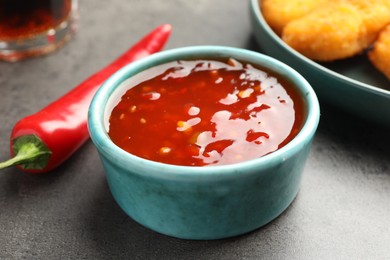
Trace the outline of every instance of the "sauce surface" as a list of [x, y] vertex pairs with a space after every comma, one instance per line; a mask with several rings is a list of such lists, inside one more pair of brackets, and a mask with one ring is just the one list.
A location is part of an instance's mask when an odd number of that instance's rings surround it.
[[292, 85], [279, 76], [233, 59], [224, 61], [204, 60], [177, 61], [157, 66], [147, 71], [145, 79], [132, 81], [130, 77], [125, 83], [129, 88], [111, 113], [109, 121], [109, 136], [115, 144], [131, 154], [147, 159], [168, 164], [193, 166], [222, 165], [236, 163], [261, 157], [278, 149], [286, 144], [297, 135], [303, 123], [304, 112], [302, 100]]

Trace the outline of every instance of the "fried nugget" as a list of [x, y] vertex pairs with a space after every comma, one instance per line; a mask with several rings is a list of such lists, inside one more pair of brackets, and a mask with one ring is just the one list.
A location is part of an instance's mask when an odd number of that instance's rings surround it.
[[301, 17], [313, 10], [323, 3], [327, 2], [327, 0], [262, 0], [260, 3], [262, 13], [266, 21], [271, 28], [279, 35], [281, 35], [283, 28], [291, 21]]
[[390, 25], [388, 25], [385, 29], [381, 31], [378, 38], [375, 42], [372, 49], [368, 52], [368, 56], [373, 65], [380, 71], [389, 79], [390, 79]]
[[363, 18], [358, 8], [351, 4], [346, 2], [335, 2], [331, 1], [326, 5], [321, 7], [298, 19], [289, 22], [284, 28], [282, 34], [282, 38], [286, 43], [299, 52], [311, 59], [318, 61], [331, 61], [345, 58], [353, 56], [361, 52], [364, 48], [361, 39], [364, 32], [362, 31], [363, 25]]
[[361, 40], [364, 47], [369, 47], [377, 38], [379, 33], [386, 25], [390, 23], [390, 0], [346, 0], [356, 7], [357, 7], [361, 14], [363, 19], [363, 26], [362, 30], [363, 32]]

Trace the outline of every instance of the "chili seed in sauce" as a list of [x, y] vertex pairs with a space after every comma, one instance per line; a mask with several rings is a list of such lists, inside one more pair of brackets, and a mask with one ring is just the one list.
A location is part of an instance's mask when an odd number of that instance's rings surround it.
[[109, 121], [109, 135], [113, 142], [131, 154], [147, 159], [169, 164], [195, 166], [230, 164], [258, 158], [282, 147], [296, 136], [304, 121], [303, 101], [293, 86], [282, 77], [260, 68], [230, 58], [225, 60], [181, 60], [160, 65], [139, 74], [137, 80], [130, 78], [126, 82], [129, 88], [112, 112]]

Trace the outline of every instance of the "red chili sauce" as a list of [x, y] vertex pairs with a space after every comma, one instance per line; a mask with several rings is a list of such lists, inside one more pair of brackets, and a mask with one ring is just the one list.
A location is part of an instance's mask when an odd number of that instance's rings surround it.
[[109, 135], [114, 143], [131, 154], [147, 159], [168, 164], [194, 166], [217, 165], [231, 164], [257, 158], [270, 153], [284, 146], [297, 135], [303, 123], [304, 107], [302, 99], [292, 85], [283, 78], [268, 71], [231, 59], [224, 61], [209, 60], [181, 61], [160, 65], [146, 71], [144, 79], [133, 82], [131, 78], [124, 84], [128, 85], [128, 89], [110, 115], [109, 124]]

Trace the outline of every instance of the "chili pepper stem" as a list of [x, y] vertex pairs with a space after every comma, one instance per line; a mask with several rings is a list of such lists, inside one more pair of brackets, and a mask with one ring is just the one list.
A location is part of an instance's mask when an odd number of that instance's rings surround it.
[[14, 151], [15, 155], [14, 157], [4, 162], [0, 162], [0, 169], [12, 166], [17, 165], [25, 169], [41, 169], [45, 168], [48, 163], [50, 157], [52, 152], [48, 149], [46, 145], [35, 135], [25, 135], [15, 139], [12, 146]]

